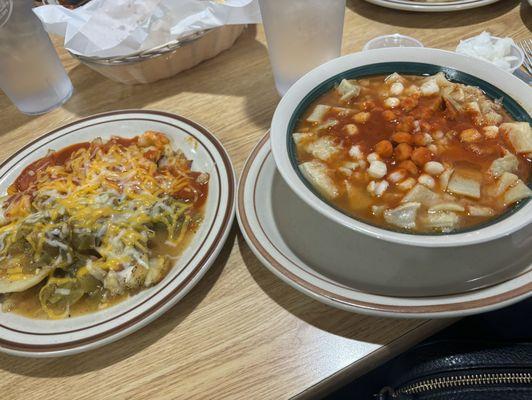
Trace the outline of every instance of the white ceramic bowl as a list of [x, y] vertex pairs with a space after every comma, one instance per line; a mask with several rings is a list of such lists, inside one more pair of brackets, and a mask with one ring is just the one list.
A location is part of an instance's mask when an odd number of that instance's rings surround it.
[[[461, 233], [442, 235], [420, 235], [396, 232], [380, 228], [357, 220], [339, 211], [316, 195], [298, 173], [289, 151], [291, 124], [309, 103], [328, 87], [331, 87], [345, 77], [390, 73], [395, 70], [405, 73], [405, 68], [431, 74], [441, 69], [453, 78], [468, 79], [468, 84], [478, 84], [495, 97], [504, 96], [504, 105], [521, 110], [523, 118], [529, 121], [532, 107], [532, 90], [523, 82], [507, 73], [503, 75], [489, 63], [478, 59], [472, 64], [471, 58], [451, 52], [426, 48], [395, 48], [372, 50], [345, 56], [331, 61], [311, 71], [294, 84], [284, 96], [276, 109], [271, 126], [272, 151], [279, 171], [286, 182], [303, 201], [328, 218], [358, 234], [362, 240], [372, 237], [394, 250], [394, 260], [373, 259], [371, 254], [364, 254], [365, 262], [374, 264], [375, 268], [385, 268], [384, 264], [391, 262], [398, 266], [403, 266], [402, 271], [408, 274], [411, 265], [427, 265], [427, 270], [441, 268], [447, 269], [451, 274], [453, 268], [470, 268], [473, 277], [477, 268], [479, 276], [499, 270], [519, 260], [520, 264], [511, 274], [529, 268], [532, 260], [532, 224], [532, 200], [505, 218], [481, 228]], [[483, 265], [474, 266], [478, 252], [482, 252]], [[436, 257], [430, 257], [435, 248], [439, 248]], [[512, 276], [501, 276], [501, 280]], [[485, 257], [487, 251], [491, 257]]]

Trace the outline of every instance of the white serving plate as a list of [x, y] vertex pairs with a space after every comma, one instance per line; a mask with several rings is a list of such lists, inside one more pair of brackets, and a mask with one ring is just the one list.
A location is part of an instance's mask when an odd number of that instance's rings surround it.
[[141, 110], [126, 110], [100, 114], [79, 120], [47, 133], [18, 151], [0, 165], [0, 192], [5, 193], [7, 188], [26, 165], [46, 154], [49, 149], [61, 149], [71, 144], [92, 140], [98, 137], [106, 139], [113, 135], [131, 138], [148, 130], [160, 131], [170, 138], [173, 148], [180, 147], [189, 159], [193, 160], [193, 169], [210, 173], [209, 193], [205, 208], [205, 218], [194, 238], [169, 273], [159, 284], [147, 289], [116, 305], [102, 311], [63, 320], [45, 320], [29, 319], [13, 313], [0, 313], [0, 351], [15, 355], [34, 357], [62, 356], [93, 349], [121, 338], [141, 328], [160, 316], [180, 300], [202, 277], [212, 264], [223, 246], [231, 227], [234, 216], [235, 198], [235, 182], [234, 171], [229, 158], [221, 143], [206, 129], [195, 123], [177, 115], [162, 112]]
[[[278, 173], [267, 134], [252, 152], [244, 167], [238, 189], [237, 218], [245, 239], [254, 253], [268, 269], [289, 285], [322, 302], [335, 307], [350, 311], [383, 316], [416, 318], [425, 317], [450, 317], [463, 316], [497, 309], [524, 299], [532, 295], [532, 272], [530, 268], [515, 272], [514, 276], [501, 282], [492, 276], [492, 284], [474, 290], [476, 282], [463, 283], [457, 277], [449, 276], [449, 270], [434, 270], [432, 274], [413, 269], [410, 273], [422, 286], [424, 279], [432, 279], [433, 283], [443, 279], [449, 290], [455, 293], [444, 295], [390, 295], [379, 293], [390, 289], [401, 290], [401, 285], [412, 281], [412, 277], [402, 276], [395, 265], [398, 249], [376, 239], [363, 236], [337, 224], [313, 209], [295, 195], [292, 188], [287, 185]], [[376, 253], [385, 268], [381, 270], [367, 267], [368, 253]], [[429, 270], [435, 266], [428, 264], [424, 268]], [[479, 263], [483, 256], [479, 255]]]
[[429, 3], [421, 1], [409, 0], [366, 0], [367, 2], [389, 8], [401, 10], [423, 12], [435, 12], [458, 11], [470, 9], [488, 5], [499, 1], [501, 0], [452, 0]]

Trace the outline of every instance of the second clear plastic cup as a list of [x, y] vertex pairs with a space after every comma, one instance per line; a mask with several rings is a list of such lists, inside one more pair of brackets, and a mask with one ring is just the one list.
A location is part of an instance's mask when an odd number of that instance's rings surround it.
[[73, 88], [71, 82], [62, 65], [49, 38], [40, 21], [32, 11], [32, 0], [17, 0], [13, 2], [8, 2], [10, 12], [0, 20], [0, 87], [21, 112], [32, 115], [45, 113], [59, 106], [70, 98]]
[[280, 94], [284, 95], [290, 86], [308, 71], [323, 63], [340, 55], [345, 11], [346, 0], [259, 0], [260, 8], [268, 45], [269, 56], [273, 71], [276, 87]]
[[397, 47], [423, 47], [423, 44], [417, 39], [397, 33], [395, 34], [385, 35], [376, 37], [372, 39], [365, 44], [363, 48], [364, 51], [369, 50], [382, 48]]

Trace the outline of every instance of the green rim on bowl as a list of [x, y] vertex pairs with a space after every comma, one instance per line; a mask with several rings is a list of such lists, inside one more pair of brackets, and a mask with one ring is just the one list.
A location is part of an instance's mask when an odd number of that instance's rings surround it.
[[[305, 96], [297, 106], [290, 119], [286, 136], [288, 152], [291, 164], [298, 176], [308, 189], [324, 202], [345, 215], [363, 223], [373, 226], [379, 227], [367, 221], [352, 216], [323, 198], [307, 180], [299, 170], [294, 142], [292, 138], [292, 134], [297, 123], [301, 116], [313, 101], [336, 86], [343, 79], [358, 79], [372, 76], [390, 74], [396, 72], [402, 74], [425, 76], [434, 75], [442, 71], [450, 81], [480, 88], [490, 99], [499, 101], [515, 121], [532, 123], [532, 118], [515, 100], [493, 85], [479, 78], [455, 69], [426, 63], [404, 62], [387, 62], [367, 65], [346, 70], [329, 78], [318, 85]], [[516, 204], [498, 217], [471, 227], [446, 233], [413, 233], [398, 229], [384, 228], [388, 230], [406, 234], [427, 236], [457, 234], [474, 231], [497, 223], [518, 211], [529, 202], [530, 198]], [[532, 189], [532, 185], [529, 180], [528, 186]]]

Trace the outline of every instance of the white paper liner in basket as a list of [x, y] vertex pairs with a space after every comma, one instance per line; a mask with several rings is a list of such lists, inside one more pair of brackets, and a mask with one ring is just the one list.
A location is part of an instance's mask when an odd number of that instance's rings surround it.
[[[130, 84], [152, 82], [175, 74], [217, 54], [231, 46], [242, 31], [245, 24], [260, 22], [260, 14], [256, 0], [218, 0], [214, 1], [197, 0], [93, 0], [74, 10], [55, 5], [39, 7], [35, 11], [49, 32], [65, 36], [65, 48], [75, 57], [90, 67], [110, 78], [117, 81]], [[50, 4], [56, 0], [45, 0]]]

